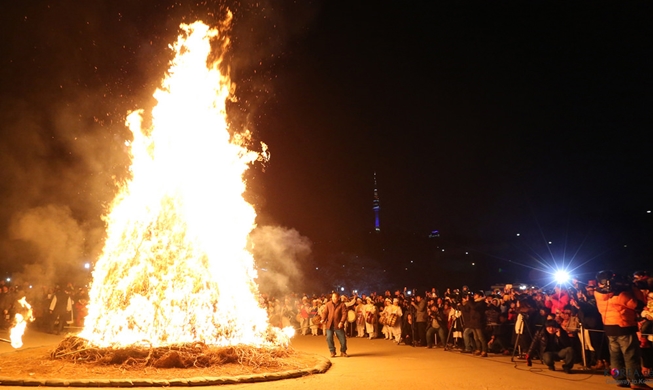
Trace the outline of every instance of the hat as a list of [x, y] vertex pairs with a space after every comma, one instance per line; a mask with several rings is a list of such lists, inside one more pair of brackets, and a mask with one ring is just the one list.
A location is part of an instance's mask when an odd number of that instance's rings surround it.
[[370, 297], [366, 297], [366, 301], [371, 302], [372, 302], [372, 298]]
[[547, 320], [545, 324], [545, 327], [549, 327], [560, 328], [560, 326], [558, 322], [554, 320]]

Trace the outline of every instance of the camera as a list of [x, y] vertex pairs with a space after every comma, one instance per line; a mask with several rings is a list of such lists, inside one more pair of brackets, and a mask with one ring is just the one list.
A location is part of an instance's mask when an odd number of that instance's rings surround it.
[[620, 275], [608, 270], [604, 271], [600, 271], [596, 276], [596, 279], [598, 283], [597, 291], [605, 294], [610, 293], [619, 294], [626, 291], [631, 291], [634, 285], [632, 281], [628, 278], [623, 275]]

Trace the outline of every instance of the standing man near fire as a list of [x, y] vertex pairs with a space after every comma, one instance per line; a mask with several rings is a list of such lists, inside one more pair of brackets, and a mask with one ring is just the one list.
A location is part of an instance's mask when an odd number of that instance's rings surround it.
[[633, 285], [631, 281], [622, 276], [615, 274], [611, 271], [602, 271], [597, 274], [598, 287], [594, 293], [596, 300], [597, 308], [603, 319], [605, 333], [609, 341], [609, 345], [611, 372], [620, 387], [629, 387], [633, 389], [649, 389], [641, 370], [641, 354], [638, 336], [637, 310], [643, 308], [644, 298], [640, 290]]
[[340, 357], [348, 357], [347, 352], [347, 345], [344, 327], [347, 320], [347, 308], [344, 302], [341, 301], [338, 293], [334, 291], [331, 296], [331, 301], [326, 304], [323, 317], [323, 323], [326, 334], [327, 344], [332, 357], [336, 357], [336, 351], [333, 338], [335, 332], [340, 344]]

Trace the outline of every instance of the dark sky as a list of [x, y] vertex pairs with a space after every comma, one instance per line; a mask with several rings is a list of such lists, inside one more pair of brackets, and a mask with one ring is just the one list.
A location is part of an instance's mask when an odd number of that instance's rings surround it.
[[604, 257], [600, 265], [617, 266], [625, 255], [634, 267], [645, 267], [651, 259], [653, 179], [651, 149], [653, 44], [650, 25], [652, 6], [647, 3], [468, 2], [272, 1], [268, 2], [102, 1], [87, 2], [34, 0], [11, 3], [0, 18], [3, 39], [0, 43], [0, 180], [0, 219], [1, 270], [17, 271], [23, 264], [77, 262], [78, 257], [93, 259], [101, 247], [103, 228], [100, 218], [128, 164], [123, 143], [130, 135], [123, 125], [126, 110], [148, 106], [170, 58], [166, 46], [174, 40], [179, 23], [200, 19], [213, 23], [227, 5], [234, 11], [233, 44], [230, 61], [239, 99], [233, 106], [235, 124], [247, 123], [257, 139], [268, 143], [272, 157], [265, 167], [255, 166], [249, 176], [251, 196], [258, 210], [260, 224], [290, 227], [323, 248], [367, 235], [373, 228], [373, 172], [377, 172], [383, 231], [422, 236], [438, 228], [444, 241], [498, 258], [514, 256], [491, 249], [494, 242], [513, 246], [517, 232], [528, 249], [549, 241], [566, 244], [549, 253], [580, 253], [579, 258]]

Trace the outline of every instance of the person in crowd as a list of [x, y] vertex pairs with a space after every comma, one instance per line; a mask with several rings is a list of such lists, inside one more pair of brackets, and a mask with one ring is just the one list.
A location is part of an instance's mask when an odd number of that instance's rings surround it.
[[651, 387], [647, 385], [641, 371], [641, 355], [640, 344], [638, 336], [637, 309], [644, 304], [644, 298], [640, 290], [632, 285], [631, 281], [611, 271], [602, 271], [597, 274], [598, 288], [594, 293], [597, 303], [597, 308], [603, 320], [605, 333], [609, 341], [610, 361], [614, 373], [616, 373], [615, 378], [620, 386], [635, 389], [650, 389]]
[[480, 346], [478, 346], [478, 340], [474, 339], [474, 332], [472, 327], [470, 326], [472, 321], [472, 305], [470, 302], [471, 298], [469, 294], [466, 294], [461, 297], [462, 300], [460, 309], [461, 315], [461, 321], [463, 329], [462, 335], [464, 343], [464, 348], [460, 353], [473, 353], [476, 348], [480, 349]]
[[58, 335], [62, 332], [64, 327], [67, 323], [67, 321], [70, 317], [70, 313], [72, 310], [72, 300], [69, 294], [69, 292], [64, 289], [57, 286], [49, 307], [51, 331]]
[[366, 302], [363, 308], [365, 320], [365, 329], [368, 335], [369, 339], [377, 338], [378, 314], [376, 305], [374, 305], [372, 297], [367, 297]]
[[362, 298], [357, 298], [356, 303], [355, 309], [356, 319], [356, 324], [357, 336], [355, 337], [361, 338], [365, 337], [365, 319], [364, 306]]
[[12, 319], [11, 318], [11, 313], [13, 309], [13, 301], [9, 289], [9, 285], [2, 285], [0, 288], [0, 316], [1, 314], [0, 323], [0, 329], [9, 329]]
[[387, 317], [386, 321], [388, 327], [391, 340], [398, 344], [401, 340], [401, 331], [403, 320], [403, 311], [400, 305], [400, 298], [393, 298], [392, 304], [386, 307]]
[[334, 334], [336, 335], [340, 344], [340, 357], [348, 357], [347, 350], [347, 342], [344, 328], [347, 320], [347, 308], [337, 292], [333, 292], [331, 296], [331, 300], [326, 304], [323, 319], [324, 328], [326, 331], [326, 338], [328, 347], [332, 357], [336, 357], [336, 351], [334, 341]]
[[396, 344], [401, 345], [401, 344], [414, 346], [416, 345], [415, 334], [415, 325], [414, 316], [412, 312], [407, 312], [402, 316], [401, 332], [400, 341]]
[[487, 339], [485, 335], [486, 323], [486, 314], [487, 306], [485, 300], [484, 292], [480, 291], [476, 291], [473, 295], [473, 299], [470, 299], [468, 304], [470, 308], [470, 321], [467, 326], [472, 329], [473, 334], [476, 341], [476, 348], [475, 355], [479, 355], [482, 357], [487, 357]]
[[653, 366], [653, 292], [649, 292], [647, 295], [647, 304], [641, 314], [642, 321], [640, 324], [640, 329], [641, 335], [640, 342], [642, 350], [642, 364], [647, 370], [650, 377]]
[[562, 286], [556, 285], [554, 288], [554, 293], [547, 296], [545, 302], [546, 307], [550, 308], [552, 313], [557, 315], [562, 311], [565, 306], [569, 304], [569, 300], [570, 298], [567, 292]]
[[89, 299], [88, 295], [88, 291], [84, 288], [79, 287], [77, 291], [73, 298], [74, 303], [73, 307], [74, 313], [74, 318], [75, 326], [80, 328], [84, 326], [84, 320], [88, 313], [87, 305]]
[[428, 324], [426, 332], [426, 336], [427, 348], [432, 348], [435, 346], [440, 347], [444, 347], [446, 343], [446, 337], [447, 337], [445, 329], [447, 322], [447, 318], [444, 313], [444, 308], [440, 308], [434, 303], [427, 311], [428, 319]]
[[649, 294], [647, 293], [653, 292], [653, 277], [649, 276], [648, 271], [639, 270], [633, 273], [633, 281], [636, 287], [637, 287], [645, 294]]
[[512, 322], [516, 321], [518, 313], [517, 310], [517, 301], [515, 301], [509, 300], [510, 296], [505, 296], [508, 298], [509, 306], [507, 313], [508, 317], [508, 321]]
[[460, 349], [461, 353], [466, 350], [466, 346], [464, 344], [464, 320], [461, 308], [462, 308], [462, 304], [456, 303], [452, 301], [445, 301], [444, 308], [445, 313], [448, 313], [448, 328], [449, 332], [447, 338], [447, 347], [451, 346], [453, 348]]
[[488, 343], [488, 350], [506, 355], [511, 355], [510, 348], [513, 328], [512, 324], [508, 322], [508, 317], [506, 313], [500, 313], [498, 317], [498, 325], [492, 328], [492, 334], [489, 342]]
[[322, 334], [326, 336], [326, 331], [325, 322], [326, 304], [331, 300], [325, 299], [321, 300], [318, 310], [318, 314], [321, 318], [320, 327]]
[[384, 306], [381, 312], [379, 321], [382, 326], [382, 334], [384, 335], [384, 339], [388, 340], [392, 340], [392, 335], [390, 326], [388, 324], [388, 319], [390, 315], [390, 307], [392, 304], [392, 300], [389, 298], [385, 298], [383, 301]]
[[301, 335], [308, 335], [310, 331], [310, 317], [311, 305], [307, 296], [303, 296], [301, 303], [298, 309], [298, 317], [300, 324], [300, 331]]
[[602, 370], [609, 369], [609, 353], [607, 340], [603, 331], [603, 324], [601, 316], [597, 308], [594, 293], [596, 286], [595, 280], [591, 280], [585, 287], [585, 293], [580, 296], [575, 302], [579, 311], [578, 317], [583, 327], [583, 336], [587, 358], [587, 366], [594, 370]]
[[554, 362], [562, 360], [563, 364], [562, 368], [565, 373], [571, 374], [573, 366], [574, 352], [569, 338], [566, 332], [560, 330], [560, 326], [556, 320], [548, 320], [544, 329], [539, 330], [534, 337], [526, 355], [527, 366], [532, 366], [532, 360], [536, 351], [539, 357], [550, 370], [555, 370]]
[[421, 296], [417, 294], [411, 304], [415, 310], [415, 319], [414, 317], [415, 325], [415, 342], [422, 346], [427, 346], [426, 337], [427, 319], [427, 301]]
[[321, 301], [318, 299], [313, 299], [311, 308], [309, 313], [310, 329], [312, 336], [318, 336], [318, 332], [321, 321], [321, 319], [318, 314], [319, 314], [319, 309]]

